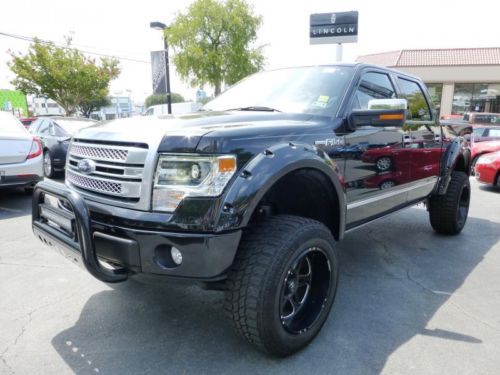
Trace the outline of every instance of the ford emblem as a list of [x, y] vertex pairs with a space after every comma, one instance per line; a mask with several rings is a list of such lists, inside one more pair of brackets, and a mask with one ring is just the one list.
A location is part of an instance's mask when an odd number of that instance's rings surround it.
[[93, 173], [96, 169], [96, 165], [94, 161], [92, 160], [87, 159], [83, 159], [78, 162], [77, 167], [79, 171], [80, 172], [84, 174], [89, 174]]

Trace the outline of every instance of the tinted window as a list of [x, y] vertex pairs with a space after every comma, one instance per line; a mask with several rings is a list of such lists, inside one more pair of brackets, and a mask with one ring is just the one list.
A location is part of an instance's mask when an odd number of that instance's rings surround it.
[[398, 83], [400, 87], [402, 93], [401, 94], [402, 98], [405, 98], [408, 102], [410, 115], [410, 119], [414, 120], [427, 121], [431, 120], [431, 116], [429, 107], [424, 94], [420, 86], [415, 82], [407, 80], [402, 78], [398, 78]]
[[42, 120], [42, 122], [40, 126], [37, 131], [37, 134], [45, 135], [49, 135], [49, 129], [50, 121], [44, 120]]
[[37, 132], [37, 130], [42, 121], [41, 119], [36, 119], [38, 120], [33, 121], [30, 126], [29, 128], [29, 132], [32, 134], [36, 134]]
[[387, 74], [371, 72], [363, 75], [355, 95], [353, 106], [353, 109], [368, 109], [368, 104], [371, 99], [389, 99], [395, 97], [395, 90]]

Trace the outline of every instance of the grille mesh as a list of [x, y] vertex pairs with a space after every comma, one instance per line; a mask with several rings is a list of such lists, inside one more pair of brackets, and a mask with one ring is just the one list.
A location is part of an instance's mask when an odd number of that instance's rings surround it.
[[88, 158], [95, 158], [112, 160], [125, 161], [128, 155], [128, 150], [121, 149], [107, 148], [96, 147], [92, 146], [72, 145], [71, 150], [71, 155], [73, 155]]
[[111, 194], [122, 194], [122, 184], [108, 181], [77, 175], [68, 170], [66, 171], [68, 181], [78, 187], [104, 193]]

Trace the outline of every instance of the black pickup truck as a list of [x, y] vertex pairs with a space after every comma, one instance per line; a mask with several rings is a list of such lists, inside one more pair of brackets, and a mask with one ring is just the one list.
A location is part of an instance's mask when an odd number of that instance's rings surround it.
[[200, 112], [169, 119], [138, 117], [114, 121], [82, 130], [73, 137], [68, 152], [65, 184], [41, 181], [34, 190], [32, 224], [35, 235], [44, 243], [57, 248], [100, 280], [111, 283], [134, 279], [141, 281], [192, 282], [204, 287], [225, 291], [224, 309], [240, 334], [263, 350], [278, 356], [286, 356], [306, 346], [321, 329], [333, 304], [338, 284], [339, 266], [335, 251], [335, 241], [341, 241], [345, 233], [400, 209], [422, 202], [426, 204], [432, 228], [439, 233], [453, 235], [460, 233], [467, 219], [470, 197], [469, 173], [470, 155], [462, 138], [447, 138], [439, 125], [426, 87], [418, 78], [380, 67], [361, 64], [290, 68], [260, 73], [247, 78], [207, 104]]

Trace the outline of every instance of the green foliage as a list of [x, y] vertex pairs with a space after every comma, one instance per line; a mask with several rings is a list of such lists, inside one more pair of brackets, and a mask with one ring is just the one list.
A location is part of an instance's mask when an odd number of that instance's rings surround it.
[[264, 58], [260, 48], [251, 48], [257, 37], [257, 31], [262, 22], [261, 17], [253, 15], [252, 11], [247, 3], [243, 0], [196, 0], [188, 9], [186, 13], [179, 13], [175, 20], [165, 32], [168, 41], [174, 51], [173, 61], [179, 74], [193, 86], [202, 86], [207, 83], [215, 87], [215, 95], [220, 93], [222, 83], [233, 84], [248, 75], [258, 71], [263, 67]]
[[92, 112], [100, 110], [103, 107], [107, 107], [112, 105], [112, 104], [111, 100], [107, 97], [100, 97], [102, 98], [93, 99], [86, 101], [82, 101], [79, 106], [79, 109], [84, 117], [89, 118]]
[[11, 82], [17, 89], [27, 94], [44, 95], [56, 101], [66, 111], [66, 115], [71, 115], [79, 109], [87, 108], [91, 101], [102, 102], [107, 96], [110, 81], [118, 76], [120, 72], [117, 59], [100, 58], [100, 65], [93, 59], [86, 57], [79, 51], [71, 46], [71, 39], [67, 38], [67, 47], [59, 47], [51, 43], [42, 43], [36, 38], [25, 55], [10, 52], [12, 59], [8, 66], [17, 77]]
[[[167, 104], [168, 98], [167, 94], [153, 94], [149, 96], [148, 96], [145, 101], [145, 108], [149, 108], [150, 106], [162, 104]], [[184, 97], [181, 95], [177, 93], [171, 93], [172, 103], [180, 103], [185, 101]]]

